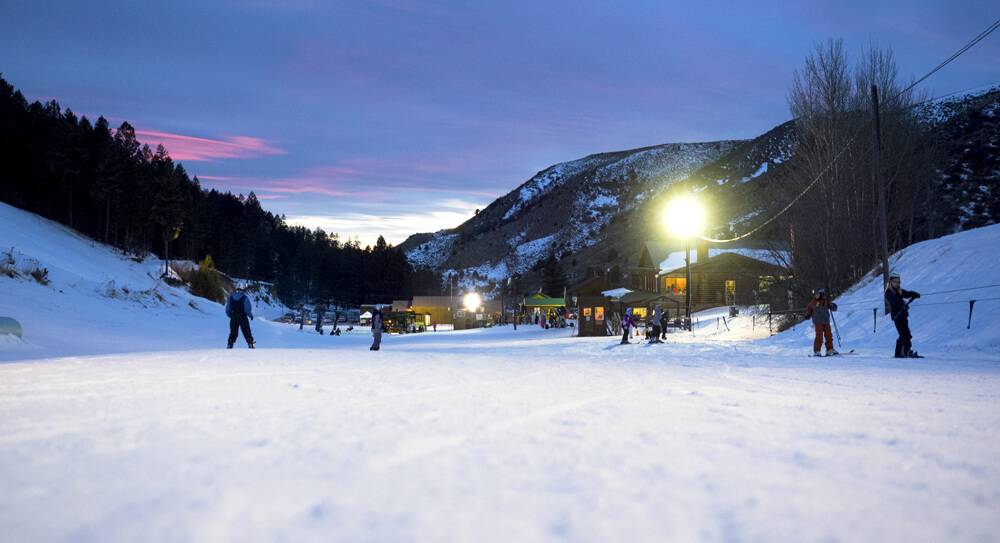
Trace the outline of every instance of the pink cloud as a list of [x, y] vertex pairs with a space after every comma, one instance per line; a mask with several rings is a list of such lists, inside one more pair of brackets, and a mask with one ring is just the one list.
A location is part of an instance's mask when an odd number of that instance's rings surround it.
[[179, 161], [213, 161], [218, 159], [249, 158], [270, 155], [278, 155], [285, 154], [284, 150], [271, 145], [262, 139], [248, 136], [234, 136], [223, 139], [212, 139], [152, 130], [136, 130], [137, 137], [142, 141], [154, 147], [159, 144], [163, 144], [173, 159]]

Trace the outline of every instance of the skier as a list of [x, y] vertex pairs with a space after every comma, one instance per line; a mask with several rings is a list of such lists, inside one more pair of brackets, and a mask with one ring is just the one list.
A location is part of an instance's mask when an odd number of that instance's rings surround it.
[[380, 346], [383, 329], [383, 317], [380, 305], [376, 305], [371, 320], [372, 325], [373, 343], [369, 350], [378, 351]]
[[898, 272], [892, 271], [890, 275], [889, 283], [885, 291], [884, 296], [890, 310], [890, 314], [898, 333], [894, 354], [895, 358], [920, 357], [918, 353], [912, 350], [912, 336], [908, 323], [908, 304], [903, 300], [907, 298], [913, 300], [919, 298], [920, 294], [914, 291], [909, 291], [901, 288], [901, 278]]
[[252, 350], [256, 344], [252, 336], [248, 319], [253, 320], [252, 305], [248, 296], [247, 297], [242, 287], [238, 287], [227, 300], [226, 309], [226, 313], [230, 320], [230, 333], [228, 340], [227, 348], [232, 349], [238, 335], [238, 331], [241, 329], [248, 346]]
[[622, 321], [623, 335], [621, 340], [621, 344], [629, 344], [629, 339], [630, 327], [632, 324], [632, 308], [627, 308], [624, 316]]
[[821, 288], [816, 290], [813, 298], [806, 307], [806, 317], [811, 318], [815, 329], [815, 337], [813, 345], [814, 356], [822, 356], [820, 350], [825, 337], [826, 355], [831, 356], [839, 354], [834, 347], [831, 326], [831, 318], [830, 311], [837, 311], [837, 304], [830, 301], [826, 295], [825, 289]]
[[662, 314], [662, 306], [658, 304], [654, 308], [650, 321], [651, 331], [649, 343], [663, 343], [660, 339]]
[[661, 336], [661, 340], [664, 341], [667, 339], [667, 326], [669, 322], [669, 312], [665, 309], [660, 319]]
[[325, 334], [322, 327], [323, 325], [323, 316], [325, 311], [325, 307], [321, 304], [317, 304], [315, 308], [316, 314], [315, 326], [315, 330], [321, 335]]

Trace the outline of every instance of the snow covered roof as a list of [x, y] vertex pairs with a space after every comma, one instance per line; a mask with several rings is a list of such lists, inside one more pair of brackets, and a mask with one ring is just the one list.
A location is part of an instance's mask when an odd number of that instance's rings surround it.
[[615, 299], [618, 299], [633, 291], [629, 289], [625, 288], [618, 288], [609, 290], [605, 291], [602, 291], [602, 295]]
[[[729, 253], [733, 253], [777, 266], [786, 266], [790, 259], [787, 251], [774, 251], [767, 249], [735, 248], [709, 248], [709, 257], [710, 259], [722, 254]], [[684, 251], [679, 251], [668, 254], [666, 258], [660, 262], [659, 268], [661, 273], [664, 273], [679, 269], [685, 266], [684, 255]], [[697, 250], [691, 249], [691, 264], [697, 263]]]
[[369, 319], [373, 316], [371, 312], [367, 311], [366, 311], [359, 316], [359, 318], [365, 319]]

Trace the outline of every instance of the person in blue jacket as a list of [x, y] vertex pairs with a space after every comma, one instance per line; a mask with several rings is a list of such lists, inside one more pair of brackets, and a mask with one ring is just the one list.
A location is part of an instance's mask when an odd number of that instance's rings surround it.
[[249, 348], [253, 349], [255, 344], [248, 321], [253, 319], [252, 306], [248, 296], [244, 292], [242, 287], [238, 287], [229, 297], [226, 304], [226, 313], [230, 320], [230, 333], [227, 348], [232, 349], [238, 335], [238, 331], [241, 330]]

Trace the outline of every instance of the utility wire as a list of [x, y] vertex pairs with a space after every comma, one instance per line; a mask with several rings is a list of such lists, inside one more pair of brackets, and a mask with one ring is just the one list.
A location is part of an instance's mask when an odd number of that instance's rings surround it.
[[967, 44], [920, 78], [898, 93], [894, 98], [899, 96], [912, 89], [917, 85], [930, 77], [935, 73], [956, 59], [968, 50], [984, 39], [1000, 26], [1000, 19], [996, 19], [989, 27], [974, 38]]
[[[816, 185], [825, 174], [853, 143], [857, 135], [851, 137], [845, 145], [810, 183], [784, 207], [761, 224], [744, 234], [728, 239], [718, 239], [706, 237], [702, 235], [697, 236], [702, 240], [714, 243], [730, 243], [744, 239], [759, 231], [780, 217]], [[912, 89], [918, 84], [924, 81], [956, 59], [984, 39], [1000, 26], [1000, 19], [996, 19], [990, 26], [975, 37], [968, 43], [932, 69], [926, 74], [893, 96], [893, 100], [906, 92]]]

